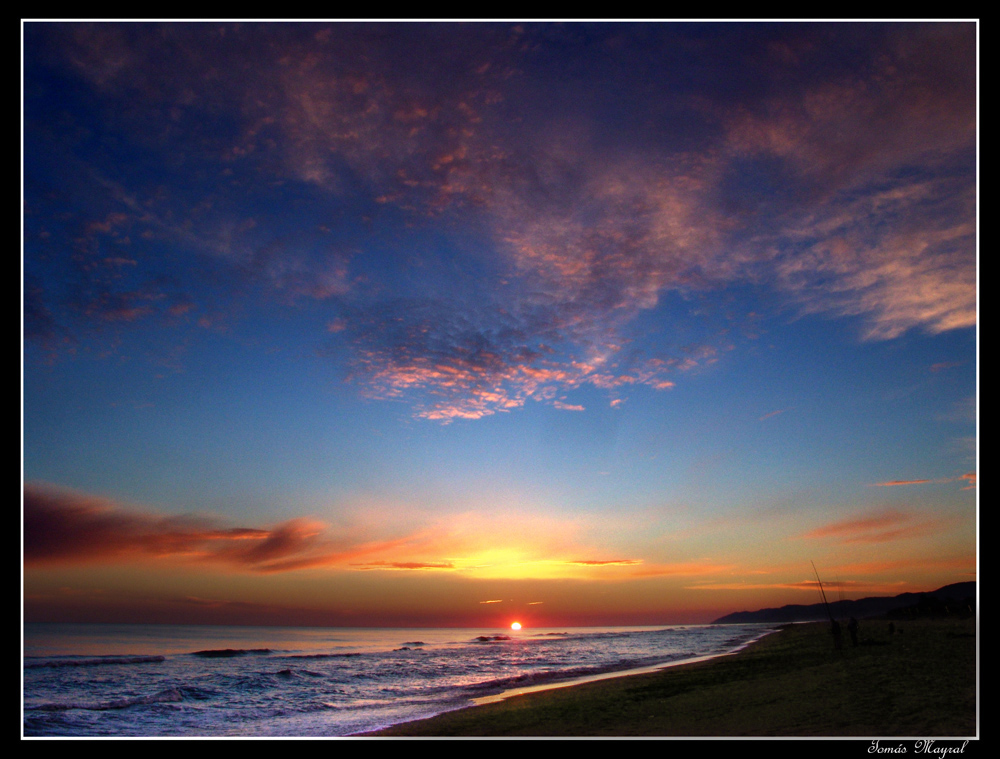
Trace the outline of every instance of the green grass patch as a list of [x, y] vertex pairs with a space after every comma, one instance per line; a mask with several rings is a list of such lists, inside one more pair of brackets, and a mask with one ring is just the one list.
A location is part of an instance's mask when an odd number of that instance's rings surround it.
[[976, 736], [976, 660], [975, 619], [904, 621], [902, 631], [890, 636], [886, 620], [865, 620], [861, 629], [861, 644], [854, 648], [845, 632], [842, 649], [836, 651], [828, 624], [794, 625], [773, 634], [737, 654], [705, 662], [669, 668], [656, 673], [623, 677], [513, 697], [501, 702], [450, 712], [430, 719], [399, 725], [377, 734], [387, 736], [845, 736], [939, 738]]

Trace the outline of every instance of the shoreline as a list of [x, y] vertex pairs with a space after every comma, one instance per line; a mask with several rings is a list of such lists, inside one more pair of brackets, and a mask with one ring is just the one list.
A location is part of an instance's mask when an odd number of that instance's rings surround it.
[[472, 706], [350, 737], [730, 737], [867, 737], [978, 738], [977, 682], [978, 678], [977, 619], [909, 620], [890, 636], [887, 620], [864, 620], [858, 647], [845, 638], [841, 649], [835, 649], [827, 623], [789, 624], [765, 634], [734, 652], [659, 665], [651, 671], [606, 673], [583, 682], [564, 682], [516, 689], [480, 699]]
[[[700, 663], [735, 655], [781, 629], [782, 625], [765, 631], [759, 636], [729, 651], [686, 658], [658, 664], [624, 670], [617, 670], [578, 677], [570, 679], [508, 689], [496, 694], [472, 698], [473, 706], [460, 708], [472, 708], [506, 700], [513, 697], [556, 689], [576, 686], [599, 681], [656, 673], [670, 668]], [[432, 719], [438, 715], [423, 719]]]
[[573, 688], [599, 682], [654, 674], [675, 668], [692, 666], [735, 656], [768, 637], [795, 623], [783, 623], [764, 631], [761, 635], [730, 650], [719, 653], [690, 657], [669, 662], [624, 670], [617, 670], [544, 683], [507, 689], [498, 693], [472, 698], [473, 704], [452, 709], [430, 716], [398, 723], [377, 730], [355, 733], [344, 737], [383, 737], [405, 726], [417, 725], [435, 720], [443, 716], [504, 702], [512, 698], [567, 688]]

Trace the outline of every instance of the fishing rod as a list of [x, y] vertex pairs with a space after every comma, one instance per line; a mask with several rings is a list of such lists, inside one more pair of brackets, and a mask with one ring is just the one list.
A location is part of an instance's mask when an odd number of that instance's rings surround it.
[[814, 572], [820, 591], [822, 599], [831, 622], [835, 621], [826, 596], [823, 586], [814, 563], [811, 561]]

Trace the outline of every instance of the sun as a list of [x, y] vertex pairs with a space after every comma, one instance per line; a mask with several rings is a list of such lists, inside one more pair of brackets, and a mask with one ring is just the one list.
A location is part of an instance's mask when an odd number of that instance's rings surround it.
[[520, 623], [515, 621], [511, 625], [511, 629], [517, 631], [515, 630], [520, 630], [522, 626]]

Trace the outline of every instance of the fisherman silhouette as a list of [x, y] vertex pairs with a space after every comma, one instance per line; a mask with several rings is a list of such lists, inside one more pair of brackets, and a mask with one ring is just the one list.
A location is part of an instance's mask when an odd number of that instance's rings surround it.
[[858, 646], [858, 636], [859, 624], [855, 617], [852, 616], [848, 623], [848, 630], [850, 634], [852, 642], [852, 646]]

